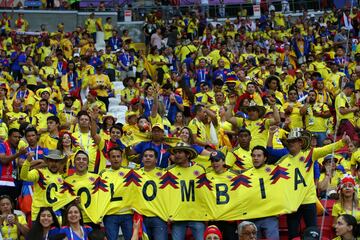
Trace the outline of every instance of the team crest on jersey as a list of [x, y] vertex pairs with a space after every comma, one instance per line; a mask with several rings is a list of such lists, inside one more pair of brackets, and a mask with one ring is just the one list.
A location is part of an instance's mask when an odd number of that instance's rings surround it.
[[162, 173], [161, 172], [157, 172], [156, 175], [156, 176], [161, 177], [162, 175]]
[[304, 162], [305, 158], [304, 156], [301, 156], [299, 160], [302, 162]]
[[269, 173], [270, 171], [271, 173], [271, 168], [269, 167], [268, 167], [264, 170]]
[[193, 173], [195, 176], [199, 176], [200, 174], [201, 173], [197, 170], [196, 169]]
[[232, 178], [232, 176], [231, 175], [227, 175], [227, 177], [230, 181]]
[[59, 183], [63, 183], [63, 179], [61, 178], [59, 178], [57, 179]]
[[119, 172], [119, 176], [123, 177], [124, 175], [124, 173], [123, 172]]
[[89, 180], [92, 182], [96, 181], [95, 180], [95, 178], [91, 177], [89, 177]]

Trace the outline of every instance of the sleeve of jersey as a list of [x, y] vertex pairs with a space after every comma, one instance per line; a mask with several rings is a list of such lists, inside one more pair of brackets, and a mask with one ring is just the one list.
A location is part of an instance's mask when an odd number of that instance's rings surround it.
[[334, 143], [324, 146], [320, 148], [314, 148], [312, 156], [313, 160], [316, 160], [327, 155], [332, 153], [332, 151], [335, 151], [345, 146], [344, 142], [341, 140]]
[[336, 204], [334, 204], [332, 211], [332, 216], [334, 217], [338, 217], [340, 214], [340, 206], [337, 202]]
[[30, 172], [30, 162], [26, 160], [23, 165], [21, 169], [20, 176], [21, 179], [24, 180], [34, 182], [38, 180], [39, 176], [38, 171], [36, 170], [31, 170]]

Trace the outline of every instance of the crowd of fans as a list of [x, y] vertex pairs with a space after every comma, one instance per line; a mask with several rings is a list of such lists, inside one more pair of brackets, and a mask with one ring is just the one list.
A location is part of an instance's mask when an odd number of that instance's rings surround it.
[[[138, 239], [140, 223], [133, 220], [133, 211], [105, 216], [102, 223], [93, 223], [78, 205], [78, 199], [63, 210], [61, 225], [51, 207], [41, 205], [45, 193], [37, 181], [45, 176], [56, 185], [61, 178], [84, 186], [88, 177], [104, 176], [123, 167], [140, 168], [149, 173], [154, 169], [167, 169], [174, 165], [186, 168], [205, 162], [206, 171], [221, 175], [228, 171], [239, 174], [251, 168], [259, 169], [285, 158], [301, 161], [301, 157], [311, 153], [314, 161], [314, 183], [307, 186], [316, 189], [318, 199], [331, 199], [336, 201], [331, 212], [337, 239], [353, 239], [357, 237], [359, 218], [358, 187], [360, 176], [360, 155], [358, 130], [360, 126], [360, 47], [358, 43], [360, 12], [354, 7], [326, 12], [317, 17], [304, 11], [302, 16], [295, 18], [273, 11], [264, 11], [259, 19], [241, 17], [223, 22], [209, 22], [200, 11], [175, 16], [169, 23], [156, 14], [149, 14], [144, 24], [144, 47], [134, 44], [126, 29], [120, 34], [108, 17], [103, 25], [92, 13], [83, 25], [70, 32], [64, 32], [64, 24], [59, 23], [55, 32], [47, 32], [44, 27], [40, 33], [27, 33], [28, 21], [20, 13], [13, 27], [10, 16], [3, 12], [1, 20], [0, 75], [0, 212], [1, 236], [5, 239], [106, 239], [117, 239], [120, 227], [125, 240]], [[280, 239], [278, 216], [240, 222], [211, 222], [207, 228], [205, 222], [188, 221], [171, 223], [172, 240], [184, 240], [186, 228], [191, 228], [194, 239]], [[288, 238], [293, 239], [300, 237], [299, 226], [303, 217], [307, 228], [302, 237], [306, 239], [320, 239], [315, 199], [301, 205], [298, 211], [287, 216]], [[150, 239], [168, 239], [168, 224], [159, 218], [143, 216]], [[124, 122], [109, 114], [109, 99], [120, 95], [120, 104], [128, 107]], [[104, 31], [105, 49], [95, 49], [98, 31]], [[121, 90], [114, 87], [115, 81], [122, 81], [124, 86]], [[102, 225], [105, 232], [98, 230]]]

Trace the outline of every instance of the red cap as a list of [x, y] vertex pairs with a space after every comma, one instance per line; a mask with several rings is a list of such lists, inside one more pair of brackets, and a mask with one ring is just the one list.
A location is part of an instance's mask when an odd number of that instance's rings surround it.
[[222, 237], [222, 233], [220, 231], [217, 226], [213, 225], [209, 226], [208, 226], [205, 231], [204, 234], [204, 239], [206, 239], [206, 237], [210, 234], [216, 234], [220, 239], [220, 240], [224, 239]]
[[91, 90], [90, 89], [89, 94], [95, 97], [97, 97], [97, 92], [95, 90]]

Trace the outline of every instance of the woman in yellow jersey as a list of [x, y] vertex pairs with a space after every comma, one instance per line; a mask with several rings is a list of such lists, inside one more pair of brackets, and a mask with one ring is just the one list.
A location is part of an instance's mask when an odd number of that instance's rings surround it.
[[65, 175], [69, 176], [73, 174], [74, 174], [75, 170], [74, 163], [74, 155], [76, 151], [75, 150], [75, 144], [74, 146], [75, 141], [72, 136], [71, 133], [67, 132], [64, 132], [60, 134], [60, 135], [57, 147], [57, 149], [61, 151], [64, 156], [66, 156], [67, 160], [66, 164], [66, 168], [64, 171]]
[[110, 132], [109, 132], [111, 127], [116, 123], [117, 119], [111, 115], [108, 114], [108, 115], [103, 116], [103, 122], [102, 127], [99, 134], [100, 134], [101, 138], [103, 138], [105, 140], [109, 140], [110, 138]]
[[177, 112], [176, 115], [174, 124], [170, 127], [170, 131], [173, 137], [179, 137], [180, 135], [181, 129], [187, 125], [186, 122], [186, 120], [184, 114], [181, 112]]
[[272, 75], [267, 78], [265, 82], [265, 88], [269, 90], [271, 92], [275, 94], [276, 101], [281, 105], [283, 105], [285, 102], [284, 95], [281, 88], [280, 79], [278, 76]]
[[29, 230], [25, 217], [21, 214], [16, 214], [14, 211], [14, 205], [12, 199], [9, 197], [11, 196], [4, 195], [0, 196], [0, 221], [1, 235], [4, 239], [15, 240], [19, 240], [22, 236], [26, 236]]
[[182, 142], [186, 143], [193, 147], [199, 155], [208, 156], [210, 155], [210, 151], [209, 151], [202, 147], [196, 144], [195, 143], [195, 142], [192, 131], [191, 130], [189, 127], [183, 127], [180, 132], [180, 137]]
[[137, 86], [135, 86], [135, 79], [132, 77], [128, 77], [124, 79], [123, 82], [125, 88], [122, 90], [121, 91], [121, 103], [119, 104], [124, 104], [128, 106], [129, 106], [131, 100], [140, 96], [139, 90]]
[[359, 233], [359, 227], [356, 220], [353, 215], [347, 214], [343, 214], [336, 219], [335, 226], [336, 238], [332, 239], [335, 240], [354, 240], [358, 239]]
[[336, 156], [332, 155], [327, 155], [324, 159], [322, 163], [322, 172], [320, 175], [318, 186], [317, 186], [320, 193], [321, 197], [326, 197], [326, 195], [330, 195], [330, 193], [337, 189], [338, 185], [343, 177], [344, 176], [344, 172], [338, 169], [337, 168], [337, 167], [339, 160]]
[[299, 102], [297, 101], [298, 97], [297, 91], [295, 89], [291, 89], [288, 93], [288, 100], [283, 106], [286, 116], [290, 118], [290, 122], [289, 127], [290, 129], [297, 128], [303, 128], [303, 122], [302, 117], [303, 117], [300, 113], [300, 109], [301, 109], [303, 105]]
[[345, 175], [341, 181], [339, 185], [338, 191], [339, 195], [339, 199], [334, 205], [332, 211], [332, 215], [334, 219], [334, 225], [336, 222], [336, 220], [340, 215], [345, 214], [349, 214], [355, 217], [356, 221], [360, 223], [360, 212], [358, 200], [356, 191], [355, 186], [356, 186], [355, 179], [350, 175]]
[[151, 83], [152, 81], [147, 71], [147, 70], [144, 69], [141, 73], [139, 78], [136, 79], [136, 87], [140, 88], [141, 89], [144, 85], [146, 83]]

